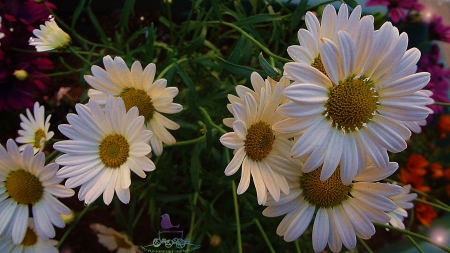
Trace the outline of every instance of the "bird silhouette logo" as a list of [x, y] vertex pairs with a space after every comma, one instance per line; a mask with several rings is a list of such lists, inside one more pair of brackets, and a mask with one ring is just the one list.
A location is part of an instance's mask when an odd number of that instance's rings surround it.
[[168, 214], [164, 214], [160, 217], [162, 218], [161, 221], [161, 227], [165, 230], [169, 230], [171, 228], [179, 228], [179, 224], [175, 226], [171, 224], [170, 216]]

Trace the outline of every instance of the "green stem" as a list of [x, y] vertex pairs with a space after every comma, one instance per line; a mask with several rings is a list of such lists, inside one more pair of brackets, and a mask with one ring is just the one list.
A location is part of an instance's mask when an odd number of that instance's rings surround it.
[[296, 250], [297, 253], [301, 253], [300, 244], [299, 246], [298, 240], [298, 239], [294, 241], [294, 243]]
[[44, 75], [33, 75], [29, 77], [36, 78], [51, 77], [56, 76], [60, 76], [67, 75], [79, 72], [80, 71], [82, 70], [80, 69], [76, 69], [78, 70], [73, 70], [62, 72], [53, 73]]
[[448, 208], [443, 207], [441, 206], [428, 201], [417, 198], [416, 197], [415, 201], [423, 203], [437, 208], [443, 210], [447, 212], [450, 212], [450, 209]]
[[56, 246], [56, 248], [59, 248], [76, 225], [87, 212], [88, 210], [92, 210], [96, 208], [95, 204], [94, 204], [86, 206], [78, 215], [71, 225], [66, 231], [61, 238]]
[[73, 47], [69, 47], [69, 51], [79, 58], [81, 60], [86, 64], [88, 64], [88, 66], [90, 66], [93, 64], [90, 62], [85, 58], [78, 53]]
[[407, 236], [407, 237], [410, 241], [416, 248], [419, 252], [420, 253], [424, 253], [423, 251], [419, 245], [411, 236]]
[[436, 242], [425, 236], [412, 232], [408, 230], [405, 230], [381, 223], [375, 222], [373, 222], [373, 224], [379, 227], [386, 228], [409, 236], [414, 237], [417, 239], [419, 239], [429, 243], [437, 247], [438, 247], [447, 252], [450, 252], [450, 248], [440, 243]]
[[[195, 214], [194, 209], [191, 213], [191, 218], [190, 229], [188, 234], [186, 238], [190, 238], [192, 242], [192, 234], [194, 229], [195, 221]], [[193, 204], [195, 207], [198, 199], [199, 193], [197, 190], [194, 194], [193, 203]], [[188, 244], [186, 251], [187, 252], [189, 252], [190, 246], [190, 244]], [[199, 189], [200, 187], [202, 182], [200, 178], [199, 183]]]
[[217, 129], [224, 134], [228, 132], [221, 127], [215, 124], [210, 117], [208, 113], [204, 108], [200, 107], [199, 108], [200, 110], [204, 115], [208, 121], [213, 127]]
[[88, 40], [84, 38], [75, 32], [75, 30], [68, 25], [61, 19], [57, 18], [57, 16], [53, 11], [52, 9], [48, 7], [46, 3], [44, 1], [44, 4], [49, 12], [55, 17], [56, 17], [58, 21], [57, 20], [58, 24], [59, 24], [69, 31], [70, 31], [71, 35], [78, 39], [80, 41], [93, 46], [96, 46], [109, 49], [114, 51], [120, 55], [124, 55], [122, 54], [124, 53], [114, 47], [108, 45], [95, 43]]
[[235, 214], [236, 224], [237, 236], [236, 234], [238, 247], [238, 252], [240, 253], [244, 252], [242, 250], [242, 243], [241, 234], [240, 221], [239, 210], [237, 198], [237, 189], [234, 180], [232, 182], [232, 187], [233, 199]]
[[[174, 67], [174, 63], [173, 63], [169, 65], [157, 76], [156, 80], [161, 79], [170, 69]], [[181, 63], [188, 60], [187, 58], [183, 58], [181, 59], [180, 59], [176, 61], [177, 63]]]
[[357, 238], [360, 244], [364, 246], [363, 247], [368, 251], [366, 252], [373, 253], [374, 253], [371, 249], [366, 243], [364, 240], [358, 237]]
[[235, 25], [231, 23], [226, 22], [214, 21], [207, 21], [209, 22], [204, 22], [204, 24], [222, 24], [230, 27], [234, 29], [240, 33], [259, 47], [259, 48], [270, 56], [274, 58], [283, 62], [291, 62], [292, 60], [279, 56], [271, 52], [268, 48], [263, 45], [249, 34], [242, 29]]
[[53, 160], [60, 152], [57, 150], [55, 150], [47, 156], [45, 160], [46, 165], [47, 164], [52, 161], [53, 161]]
[[443, 106], [450, 107], [450, 103], [438, 102], [434, 102], [434, 105], [439, 105]]
[[274, 253], [276, 252], [273, 247], [266, 234], [258, 219], [254, 219], [254, 221], [263, 237], [264, 240], [268, 246], [270, 250], [270, 252]]
[[206, 138], [206, 135], [203, 135], [199, 137], [198, 138], [185, 141], [179, 141], [173, 144], [169, 145], [164, 145], [164, 148], [166, 148], [180, 146], [194, 144], [201, 141]]

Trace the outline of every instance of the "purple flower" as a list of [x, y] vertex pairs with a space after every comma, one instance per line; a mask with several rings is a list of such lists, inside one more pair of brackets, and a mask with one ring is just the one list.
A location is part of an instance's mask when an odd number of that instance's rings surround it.
[[[28, 45], [28, 39], [31, 33], [22, 25], [16, 27], [11, 33], [9, 29], [1, 30], [5, 32], [5, 37], [1, 39], [2, 44], [0, 47], [0, 110], [14, 110], [18, 109], [29, 108], [33, 106], [35, 99], [35, 94], [45, 90], [50, 81], [43, 71], [54, 68], [52, 62], [47, 58], [48, 54], [44, 53], [28, 53], [9, 48], [10, 45], [17, 49], [34, 51], [33, 47]], [[3, 25], [7, 28], [5, 24]]]
[[[41, 24], [48, 20], [50, 13], [44, 4], [37, 3], [33, 0], [5, 0], [3, 5], [1, 2], [0, 6], [3, 11], [5, 18], [6, 19], [13, 23], [19, 22], [25, 25], [30, 32]], [[56, 9], [55, 5], [47, 1], [45, 3], [48, 7], [52, 9]]]
[[[448, 92], [450, 84], [450, 69], [445, 69], [442, 63], [439, 63], [441, 56], [439, 46], [434, 43], [429, 54], [423, 54], [418, 64], [418, 72], [426, 71], [431, 74], [431, 78], [429, 83], [423, 88], [433, 92], [433, 95], [430, 97], [436, 102], [442, 102], [449, 103]], [[435, 105], [428, 105], [433, 110], [435, 114], [442, 113], [444, 107]], [[430, 116], [427, 120], [431, 120]]]
[[388, 11], [393, 22], [396, 23], [400, 20], [404, 20], [406, 17], [409, 11], [413, 11], [414, 10], [419, 11], [425, 9], [425, 7], [416, 0], [369, 0], [366, 4], [366, 6], [376, 6], [380, 5], [388, 7]]
[[429, 37], [430, 40], [435, 40], [442, 41], [450, 43], [450, 26], [447, 26], [442, 23], [442, 18], [441, 16], [433, 15], [433, 16], [428, 23]]

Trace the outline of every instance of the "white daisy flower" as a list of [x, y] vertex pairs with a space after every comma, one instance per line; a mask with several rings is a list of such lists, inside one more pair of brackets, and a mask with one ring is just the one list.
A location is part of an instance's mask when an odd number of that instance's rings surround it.
[[43, 151], [46, 142], [50, 140], [54, 135], [53, 131], [49, 131], [50, 124], [49, 121], [52, 115], [48, 115], [45, 120], [45, 111], [44, 106], [40, 106], [37, 101], [34, 105], [34, 117], [28, 108], [26, 111], [27, 116], [20, 114], [20, 118], [22, 121], [20, 124], [22, 130], [18, 130], [19, 137], [15, 138], [17, 143], [25, 143], [19, 147], [19, 150], [24, 150], [25, 146], [28, 144], [32, 145], [35, 153], [39, 151]]
[[31, 37], [29, 41], [29, 45], [35, 46], [37, 51], [37, 52], [48, 51], [55, 49], [58, 50], [63, 50], [69, 47], [71, 43], [71, 39], [69, 35], [60, 28], [55, 21], [54, 17], [50, 17], [50, 21], [46, 21], [44, 25], [40, 25], [40, 29], [34, 29], [33, 33], [37, 38]]
[[312, 234], [312, 244], [315, 252], [322, 252], [328, 244], [332, 252], [340, 252], [343, 243], [347, 249], [352, 250], [356, 245], [356, 236], [367, 240], [376, 232], [372, 221], [387, 223], [391, 218], [384, 212], [393, 211], [397, 205], [387, 197], [397, 195], [402, 191], [401, 187], [385, 183], [374, 182], [383, 179], [393, 173], [399, 166], [395, 163], [390, 163], [387, 169], [382, 171], [374, 166], [368, 166], [360, 173], [350, 185], [344, 185], [340, 179], [339, 167], [327, 180], [322, 181], [320, 177], [320, 169], [307, 173], [301, 173], [298, 168], [298, 180], [291, 184], [289, 195], [282, 194], [280, 200], [276, 201], [270, 196], [266, 203], [267, 207], [262, 214], [270, 218], [287, 214], [280, 223], [276, 231], [278, 235], [284, 236], [284, 240], [290, 242], [300, 237], [309, 226], [310, 222], [314, 219]]
[[311, 172], [323, 164], [321, 180], [325, 180], [331, 176], [339, 164], [343, 183], [348, 185], [357, 173], [363, 169], [366, 153], [370, 156], [377, 167], [386, 169], [389, 161], [387, 151], [400, 152], [407, 147], [406, 141], [412, 134], [404, 122], [420, 122], [428, 116], [431, 110], [425, 106], [429, 103], [429, 94], [420, 90], [431, 80], [428, 72], [415, 73], [417, 61], [420, 57], [420, 52], [415, 48], [406, 51], [408, 39], [406, 33], [398, 34], [398, 30], [387, 21], [378, 31], [373, 32], [373, 23], [361, 20], [355, 41], [348, 32], [342, 30], [337, 32], [337, 44], [326, 38], [320, 38], [320, 55], [323, 71], [302, 62], [286, 63], [285, 68], [286, 74], [296, 81], [284, 90], [283, 94], [292, 101], [280, 106], [277, 111], [284, 116], [292, 118], [275, 124], [273, 129], [281, 132], [304, 131], [303, 135], [294, 144], [291, 154], [294, 158], [307, 157], [302, 172]]
[[82, 185], [78, 194], [79, 200], [84, 200], [86, 204], [93, 203], [103, 192], [103, 199], [107, 206], [111, 202], [115, 191], [122, 203], [128, 203], [130, 199], [129, 187], [131, 183], [130, 170], [142, 178], [146, 177], [145, 171], [151, 171], [155, 170], [155, 165], [146, 155], [152, 151], [148, 143], [152, 135], [151, 131], [143, 129], [144, 117], [139, 116], [137, 107], [132, 107], [127, 112], [122, 99], [109, 96], [103, 109], [96, 101], [89, 100], [89, 106], [78, 104], [74, 107], [78, 114], [67, 114], [68, 124], [59, 125], [59, 131], [72, 140], [56, 142], [53, 148], [64, 153], [54, 161], [63, 166], [57, 173], [58, 177], [68, 178], [65, 184], [69, 189]]
[[[5, 35], [5, 34], [0, 32], [0, 39], [2, 39]], [[2, 17], [0, 17], [0, 29], [2, 25], [1, 26], [2, 21]], [[1, 46], [1, 42], [0, 44]]]
[[[256, 188], [258, 203], [263, 205], [267, 200], [267, 189], [276, 201], [280, 198], [280, 191], [289, 194], [289, 187], [286, 178], [285, 171], [289, 171], [291, 164], [284, 156], [289, 153], [292, 145], [288, 138], [280, 133], [272, 130], [272, 125], [284, 118], [275, 111], [281, 101], [284, 87], [283, 83], [278, 83], [273, 90], [269, 82], [264, 82], [258, 74], [254, 73], [252, 76], [252, 84], [257, 80], [260, 84], [260, 90], [257, 92], [241, 94], [243, 103], [235, 102], [230, 105], [235, 120], [231, 124], [234, 131], [225, 134], [219, 139], [224, 146], [234, 150], [234, 157], [225, 169], [225, 175], [229, 176], [235, 174], [241, 166], [242, 168], [242, 174], [237, 190], [238, 195], [244, 193], [249, 187], [251, 175]], [[259, 98], [259, 102], [255, 98], [255, 93]], [[253, 84], [254, 87], [258, 85]]]
[[[396, 205], [396, 209], [393, 211], [386, 214], [390, 216], [390, 220], [389, 223], [393, 226], [401, 229], [405, 229], [405, 225], [404, 225], [403, 221], [405, 217], [408, 217], [408, 212], [404, 209], [410, 209], [414, 207], [414, 205], [411, 201], [418, 197], [416, 193], [410, 193], [411, 185], [406, 185], [402, 187], [402, 191], [400, 194], [393, 196], [389, 197]], [[397, 185], [395, 181], [393, 185]]]
[[136, 245], [132, 243], [126, 234], [120, 233], [113, 229], [97, 223], [89, 225], [91, 228], [97, 235], [99, 242], [104, 246], [110, 251], [117, 250], [116, 253], [132, 253], [141, 252]]
[[301, 45], [293, 45], [288, 47], [287, 51], [290, 57], [295, 61], [311, 65], [324, 72], [319, 53], [319, 42], [321, 38], [327, 38], [337, 43], [337, 34], [339, 30], [347, 31], [355, 40], [358, 33], [359, 27], [361, 22], [373, 22], [373, 16], [367, 16], [363, 17], [367, 21], [362, 21], [361, 16], [361, 7], [359, 4], [353, 11], [349, 17], [347, 4], [343, 3], [340, 7], [338, 14], [337, 15], [334, 5], [327, 5], [324, 10], [322, 16], [322, 23], [321, 25], [315, 14], [311, 12], [307, 12], [305, 16], [305, 21], [307, 29], [300, 29], [298, 32], [298, 39]]
[[[228, 98], [231, 104], [227, 104], [227, 108], [231, 114], [233, 112], [231, 106], [232, 103], [239, 103], [244, 104], [244, 98], [246, 93], [251, 94], [255, 99], [258, 104], [260, 100], [261, 89], [266, 87], [267, 83], [271, 88], [271, 90], [274, 90], [276, 85], [281, 84], [285, 88], [290, 85], [291, 81], [287, 78], [283, 76], [278, 82], [269, 77], [265, 81], [257, 72], [253, 72], [250, 78], [253, 90], [243, 85], [237, 85], [236, 90], [237, 96], [228, 93]], [[223, 121], [224, 124], [232, 129], [232, 124], [235, 120], [235, 118], [225, 118]], [[282, 104], [288, 102], [287, 98], [283, 96], [280, 102]]]
[[31, 211], [34, 218], [34, 224], [35, 230], [40, 237], [47, 239], [55, 237], [55, 231], [53, 225], [61, 228], [65, 225], [63, 220], [61, 219], [60, 214], [69, 214], [71, 210], [54, 197], [69, 197], [73, 195], [74, 191], [59, 184], [62, 180], [56, 176], [58, 165], [54, 163], [44, 166], [45, 160], [44, 154], [40, 152], [34, 155], [33, 148], [28, 144], [21, 153], [16, 143], [9, 138], [6, 145], [7, 149], [0, 145], [0, 235], [7, 238], [12, 237], [14, 244], [19, 244], [23, 239], [26, 233], [28, 220]]
[[28, 226], [26, 230], [25, 236], [23, 240], [20, 244], [14, 244], [11, 239], [7, 239], [3, 237], [0, 237], [0, 252], [9, 253], [33, 253], [38, 252], [53, 253], [57, 253], [59, 252], [56, 246], [58, 242], [55, 240], [51, 240], [42, 238], [36, 233], [33, 218], [28, 218]]
[[179, 129], [179, 125], [165, 117], [161, 113], [173, 114], [182, 111], [182, 105], [173, 102], [173, 98], [178, 94], [178, 88], [174, 87], [166, 87], [167, 83], [167, 79], [161, 79], [154, 81], [156, 69], [155, 64], [151, 63], [143, 70], [140, 62], [135, 61], [131, 68], [131, 72], [121, 57], [115, 57], [114, 60], [109, 56], [105, 56], [103, 59], [105, 70], [97, 66], [92, 66], [91, 71], [93, 75], [85, 75], [85, 79], [94, 89], [90, 89], [88, 92], [89, 97], [101, 104], [104, 104], [108, 95], [119, 96], [124, 100], [127, 111], [135, 105], [139, 110], [139, 114], [145, 117], [145, 126], [154, 133], [150, 140], [150, 144], [155, 154], [159, 156], [163, 150], [162, 142], [170, 145], [175, 143], [176, 139], [171, 135], [167, 129], [174, 130]]

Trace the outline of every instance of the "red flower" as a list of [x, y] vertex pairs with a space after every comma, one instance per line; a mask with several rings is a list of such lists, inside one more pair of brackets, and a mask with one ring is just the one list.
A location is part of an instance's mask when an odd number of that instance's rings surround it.
[[429, 164], [427, 160], [420, 154], [413, 154], [409, 156], [406, 163], [406, 169], [410, 172], [414, 174], [419, 176], [423, 176], [427, 173], [426, 168], [428, 165]]
[[398, 173], [397, 176], [399, 180], [402, 184], [411, 184], [413, 188], [423, 192], [427, 192], [430, 191], [430, 187], [429, 186], [425, 186], [423, 185], [424, 181], [424, 179], [422, 176], [418, 176], [417, 174], [412, 173], [405, 169], [402, 168], [401, 167], [399, 175]]
[[440, 134], [440, 136], [441, 138], [445, 138], [447, 133], [449, 133], [450, 131], [450, 115], [448, 114], [442, 114], [439, 119], [438, 124], [437, 122], [436, 128]]
[[443, 176], [444, 174], [443, 169], [443, 165], [436, 162], [433, 162], [429, 168], [429, 169], [431, 173], [431, 177], [434, 178], [439, 178]]
[[416, 202], [415, 205], [415, 214], [417, 218], [421, 223], [427, 227], [430, 227], [431, 223], [433, 220], [433, 219], [437, 217], [437, 213], [434, 211], [433, 207], [426, 204], [420, 202]]

